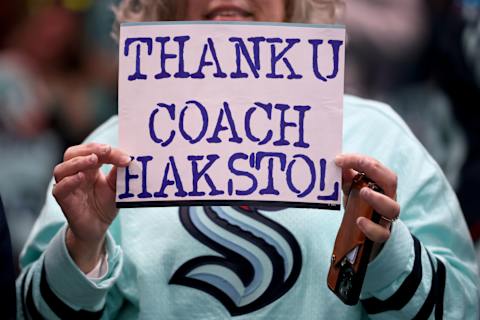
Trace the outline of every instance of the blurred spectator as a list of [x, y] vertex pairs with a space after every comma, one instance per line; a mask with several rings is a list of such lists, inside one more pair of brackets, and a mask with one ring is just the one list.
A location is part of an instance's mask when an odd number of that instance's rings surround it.
[[0, 54], [0, 152], [2, 156], [0, 160], [0, 192], [5, 196], [5, 206], [8, 219], [16, 223], [11, 223], [14, 252], [18, 252], [29, 231], [43, 200], [43, 193], [61, 149], [59, 141], [50, 127], [51, 115], [55, 101], [53, 93], [47, 83], [64, 61], [63, 57], [67, 49], [67, 43], [75, 27], [64, 11], [58, 8], [50, 8], [20, 24], [11, 36], [8, 48]]
[[[470, 38], [469, 43], [478, 43], [480, 33], [470, 30], [468, 25], [478, 25], [478, 1], [475, 7], [473, 1], [466, 1], [462, 2], [451, 0], [428, 0], [432, 21], [432, 29], [429, 44], [423, 59], [426, 73], [435, 81], [448, 97], [452, 105], [454, 114], [463, 128], [468, 146], [468, 150], [457, 188], [457, 193], [474, 240], [478, 240], [480, 236], [480, 214], [476, 200], [478, 196], [476, 190], [480, 181], [480, 133], [478, 122], [480, 111], [476, 105], [476, 101], [480, 101], [480, 86], [475, 74], [475, 65], [478, 61], [480, 54], [478, 46], [465, 47], [465, 40]], [[462, 4], [465, 13], [469, 14], [462, 16]]]
[[388, 92], [392, 91], [405, 76], [404, 68], [417, 61], [425, 44], [429, 22], [425, 19], [427, 15], [427, 9], [422, 0], [384, 0], [380, 1], [362, 0], [347, 0], [345, 22], [347, 26], [348, 37], [346, 91], [362, 96], [373, 97], [382, 97]]
[[[391, 0], [378, 1], [360, 0], [349, 0], [347, 7], [347, 16], [346, 20], [349, 37], [349, 48], [347, 52], [347, 60], [346, 91], [362, 96], [385, 101], [392, 105], [410, 126], [412, 130], [441, 166], [453, 186], [457, 186], [461, 167], [465, 158], [466, 146], [462, 131], [454, 119], [450, 100], [429, 75], [423, 73], [422, 59], [429, 45], [432, 22], [428, 5], [424, 0], [405, 0], [401, 1]], [[349, 15], [348, 11], [356, 14]]]
[[474, 240], [480, 240], [480, 214], [477, 201], [478, 195], [476, 191], [480, 182], [480, 127], [478, 123], [480, 112], [477, 103], [480, 99], [480, 2], [476, 0], [450, 1], [446, 0], [440, 1], [431, 0], [437, 19], [437, 26], [436, 41], [440, 54], [435, 64], [440, 85], [451, 98], [456, 115], [465, 130], [469, 148], [466, 160], [463, 167], [458, 192], [459, 198]]
[[[470, 0], [459, 1], [447, 0], [386, 0], [380, 1], [348, 0], [346, 21], [349, 34], [349, 48], [347, 52], [347, 72], [346, 91], [389, 102], [403, 117], [418, 137], [439, 163], [457, 192], [474, 237], [480, 237], [480, 216], [474, 202], [480, 177], [480, 146], [478, 125], [479, 111], [474, 105], [479, 99], [478, 70], [480, 69], [478, 1]], [[348, 15], [349, 11], [355, 12], [355, 15]], [[461, 10], [463, 4], [463, 18]]]
[[[0, 52], [0, 155], [0, 193], [4, 196], [5, 208], [12, 232], [12, 240], [15, 257], [19, 253], [43, 202], [46, 186], [51, 178], [54, 165], [59, 162], [65, 148], [80, 143], [90, 131], [116, 112], [116, 63], [113, 43], [106, 45], [112, 22], [104, 17], [114, 18], [106, 1], [95, 2], [92, 13], [82, 12], [94, 3], [90, 1], [63, 0], [63, 6], [57, 5], [57, 1], [34, 1], [28, 4], [29, 15], [13, 24], [17, 27], [5, 38], [5, 49]], [[86, 22], [96, 25], [85, 28]], [[100, 34], [107, 35], [98, 40]]]

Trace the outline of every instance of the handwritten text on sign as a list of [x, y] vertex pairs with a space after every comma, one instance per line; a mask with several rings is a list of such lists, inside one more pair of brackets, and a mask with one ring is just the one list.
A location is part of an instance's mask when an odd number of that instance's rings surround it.
[[341, 152], [343, 91], [344, 45], [345, 29], [336, 26], [324, 27], [315, 25], [206, 23], [134, 23], [122, 25], [119, 44], [119, 116], [120, 120], [119, 147], [130, 154], [133, 160], [128, 168], [119, 170], [117, 181], [117, 206], [122, 207], [148, 205], [171, 205], [188, 202], [192, 204], [211, 201], [222, 203], [274, 202], [286, 205], [339, 207], [341, 171], [333, 164], [334, 157]]

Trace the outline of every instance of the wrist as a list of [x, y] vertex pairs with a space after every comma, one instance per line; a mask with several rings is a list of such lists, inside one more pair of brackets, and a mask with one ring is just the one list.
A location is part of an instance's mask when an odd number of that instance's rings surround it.
[[65, 239], [67, 249], [72, 259], [82, 272], [86, 274], [92, 270], [93, 270], [100, 260], [105, 253], [105, 236], [103, 236], [101, 240], [93, 242], [86, 242], [79, 239], [73, 233], [70, 228], [67, 228]]

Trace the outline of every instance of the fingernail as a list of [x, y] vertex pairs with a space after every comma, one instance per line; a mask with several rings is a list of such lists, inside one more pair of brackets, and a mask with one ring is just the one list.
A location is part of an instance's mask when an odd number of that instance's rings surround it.
[[89, 162], [93, 164], [94, 163], [96, 162], [97, 158], [95, 154], [91, 154], [89, 157]]
[[356, 224], [363, 230], [365, 225], [363, 224], [366, 223], [362, 220], [365, 220], [361, 217], [358, 217], [356, 221]]
[[343, 156], [339, 155], [335, 157], [335, 164], [339, 166], [341, 166], [343, 163], [343, 158], [344, 160]]
[[131, 161], [132, 160], [130, 156], [122, 156], [121, 161], [121, 162], [125, 164], [129, 164]]
[[364, 197], [369, 197], [370, 195], [371, 190], [369, 188], [365, 187], [360, 190], [360, 195]]
[[108, 153], [110, 150], [110, 146], [108, 145], [104, 145], [101, 149], [101, 153], [104, 154]]

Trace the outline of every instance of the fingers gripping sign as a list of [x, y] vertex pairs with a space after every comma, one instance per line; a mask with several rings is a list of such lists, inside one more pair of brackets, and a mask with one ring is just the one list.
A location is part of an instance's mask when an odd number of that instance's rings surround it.
[[[59, 204], [68, 222], [68, 230], [66, 235], [67, 247], [72, 257], [82, 270], [87, 272], [94, 267], [103, 249], [103, 244], [106, 231], [118, 212], [115, 205], [116, 168], [128, 166], [131, 157], [121, 151], [106, 145], [94, 143], [69, 147], [64, 154], [64, 161], [56, 166], [54, 170], [54, 176], [56, 183], [53, 189], [53, 195]], [[112, 170], [106, 175], [101, 172], [100, 167], [104, 164], [113, 164]]]
[[362, 188], [359, 195], [380, 214], [382, 218], [378, 224], [362, 217], [358, 217], [357, 224], [361, 231], [371, 240], [380, 244], [388, 240], [390, 236], [390, 231], [391, 223], [398, 218], [400, 211], [400, 207], [396, 200], [397, 180], [396, 174], [377, 160], [367, 156], [354, 154], [343, 154], [336, 157], [335, 162], [342, 169], [343, 191], [346, 197], [348, 197], [348, 193], [354, 176], [359, 173], [363, 173], [378, 184], [383, 190], [384, 194], [374, 191], [368, 188]]

